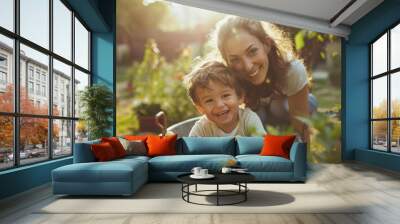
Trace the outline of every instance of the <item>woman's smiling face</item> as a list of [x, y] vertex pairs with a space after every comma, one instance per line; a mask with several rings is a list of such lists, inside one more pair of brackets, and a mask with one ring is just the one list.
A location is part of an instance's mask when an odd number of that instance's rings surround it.
[[224, 45], [224, 50], [223, 54], [228, 66], [238, 73], [243, 77], [254, 85], [259, 85], [263, 83], [266, 79], [268, 69], [269, 65], [268, 55], [270, 47], [263, 43], [256, 37], [243, 30], [238, 30], [232, 37], [228, 38]]

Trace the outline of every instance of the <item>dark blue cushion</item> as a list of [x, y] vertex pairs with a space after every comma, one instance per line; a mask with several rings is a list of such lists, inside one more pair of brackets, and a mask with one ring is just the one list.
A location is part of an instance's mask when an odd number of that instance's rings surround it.
[[160, 171], [165, 172], [191, 172], [192, 167], [202, 167], [208, 169], [213, 172], [219, 171], [222, 167], [226, 165], [228, 160], [235, 159], [232, 155], [220, 155], [210, 154], [208, 155], [181, 155], [165, 156], [161, 156], [155, 157], [149, 160], [149, 170], [152, 172]]
[[233, 137], [182, 137], [178, 143], [177, 150], [177, 154], [193, 155], [206, 154], [219, 154], [234, 155], [235, 151], [235, 142]]
[[237, 138], [236, 136], [237, 146], [236, 151], [236, 155], [253, 154], [258, 154], [260, 153], [263, 146], [264, 140], [264, 138], [262, 137], [242, 137], [238, 136]]

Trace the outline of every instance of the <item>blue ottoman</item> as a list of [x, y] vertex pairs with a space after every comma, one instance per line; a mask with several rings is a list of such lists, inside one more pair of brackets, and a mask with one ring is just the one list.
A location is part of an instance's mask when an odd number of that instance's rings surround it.
[[118, 160], [105, 162], [76, 163], [57, 168], [52, 171], [53, 187], [53, 193], [56, 194], [81, 195], [131, 195], [137, 191], [141, 186], [147, 182], [148, 178], [148, 169], [147, 158], [126, 158]]

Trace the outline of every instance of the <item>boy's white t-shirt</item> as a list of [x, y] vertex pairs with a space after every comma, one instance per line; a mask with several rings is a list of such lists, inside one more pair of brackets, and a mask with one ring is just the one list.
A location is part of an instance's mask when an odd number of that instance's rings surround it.
[[215, 123], [207, 119], [205, 115], [202, 116], [199, 121], [196, 122], [190, 131], [189, 136], [202, 137], [211, 137], [216, 136], [214, 137], [235, 136], [262, 136], [266, 134], [266, 132], [260, 119], [257, 114], [248, 108], [243, 109], [239, 107], [239, 121], [237, 126], [232, 132], [228, 133], [225, 132], [221, 129], [215, 125]]

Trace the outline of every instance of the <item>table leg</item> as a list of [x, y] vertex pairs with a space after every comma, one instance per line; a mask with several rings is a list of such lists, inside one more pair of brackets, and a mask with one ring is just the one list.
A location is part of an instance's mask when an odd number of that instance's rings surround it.
[[247, 201], [247, 191], [248, 193], [247, 185], [247, 181], [245, 184], [245, 201]]
[[195, 192], [199, 191], [197, 189], [197, 184], [195, 184]]
[[182, 199], [184, 199], [184, 185], [182, 182], [181, 189]]
[[217, 184], [217, 206], [219, 206], [219, 184]]
[[187, 190], [188, 191], [187, 196], [187, 201], [190, 202], [189, 198], [190, 194], [190, 184], [188, 184], [187, 187], [188, 187]]

